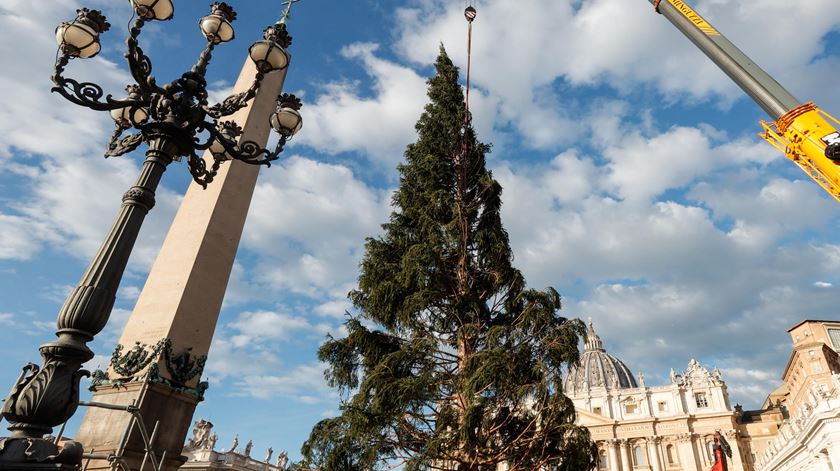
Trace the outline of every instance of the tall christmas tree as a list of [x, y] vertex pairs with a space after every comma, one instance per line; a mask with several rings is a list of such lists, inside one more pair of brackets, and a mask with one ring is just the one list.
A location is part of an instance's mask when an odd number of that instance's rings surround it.
[[560, 295], [552, 288], [542, 291], [526, 289], [523, 275], [512, 266], [512, 251], [500, 218], [501, 188], [484, 165], [489, 146], [478, 141], [465, 115], [464, 95], [458, 83], [458, 71], [442, 48], [436, 63], [437, 74], [428, 81], [430, 101], [416, 126], [420, 138], [405, 151], [406, 162], [399, 167], [400, 185], [393, 199], [394, 210], [381, 238], [368, 238], [357, 289], [349, 294], [360, 315], [347, 321], [347, 338], [329, 338], [319, 350], [320, 359], [328, 363], [327, 381], [345, 394], [340, 416], [318, 422], [302, 450], [306, 461], [326, 471], [384, 469], [403, 463], [406, 470], [488, 471], [505, 462], [511, 471], [530, 471], [539, 469], [592, 470], [597, 454], [586, 429], [575, 425], [574, 406], [561, 390], [562, 369], [579, 360], [578, 341], [586, 333], [582, 322], [559, 317]]

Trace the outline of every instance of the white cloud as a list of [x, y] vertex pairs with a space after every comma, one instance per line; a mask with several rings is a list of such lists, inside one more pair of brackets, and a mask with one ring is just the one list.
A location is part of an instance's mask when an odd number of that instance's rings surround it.
[[[569, 117], [556, 109], [562, 106], [538, 92], [553, 84], [566, 82], [578, 86], [606, 84], [625, 92], [649, 83], [668, 96], [688, 94], [696, 100], [718, 95], [728, 101], [742, 95], [732, 82], [662, 16], [654, 14], [648, 3], [622, 0], [595, 0], [586, 2], [522, 0], [513, 8], [505, 0], [488, 0], [479, 5], [479, 17], [474, 25], [473, 61], [476, 83], [502, 98], [503, 107], [521, 113], [535, 113], [539, 118], [518, 120], [519, 130], [539, 146], [541, 134]], [[840, 13], [832, 10], [833, 0], [815, 0], [792, 10], [787, 0], [716, 0], [696, 3], [695, 8], [783, 83], [788, 83], [796, 93], [809, 80], [809, 69], [821, 66], [810, 62], [824, 50], [823, 36], [840, 24]], [[465, 27], [460, 5], [440, 0], [420, 2], [419, 6], [398, 10], [399, 34], [396, 48], [406, 59], [419, 63], [429, 63], [434, 57], [438, 42], [446, 44], [452, 56], [462, 62], [466, 55]], [[556, 141], [567, 132], [557, 128], [549, 137]], [[766, 31], [773, 31], [774, 47], [767, 47]], [[808, 23], [807, 33], [789, 26]]]
[[47, 321], [33, 320], [32, 324], [35, 329], [34, 333], [54, 332], [57, 329], [55, 321]]
[[235, 260], [232, 267], [230, 276], [224, 298], [222, 310], [251, 301], [260, 297], [260, 287], [253, 284], [248, 278], [249, 274], [242, 262]]
[[267, 340], [278, 341], [284, 341], [301, 334], [309, 334], [317, 332], [323, 335], [327, 332], [320, 332], [321, 326], [312, 324], [304, 317], [275, 312], [262, 311], [242, 312], [236, 320], [227, 325], [231, 328], [236, 329], [239, 333], [231, 337], [232, 344], [236, 347], [242, 348], [254, 342]]
[[0, 214], [0, 225], [3, 229], [0, 233], [0, 259], [11, 260], [29, 260], [40, 251], [43, 243], [48, 240], [55, 240], [54, 236], [45, 224], [19, 216]]
[[[650, 111], [610, 98], [591, 98], [601, 87], [626, 100], [635, 90], [654, 91], [657, 107], [711, 100], [724, 107], [743, 94], [705, 58], [642, 0], [536, 1], [485, 0], [475, 24], [473, 109], [480, 135], [487, 140], [558, 151], [550, 162], [533, 163], [527, 154], [515, 159], [497, 151], [494, 171], [505, 187], [503, 215], [520, 266], [534, 287], [554, 285], [568, 294], [566, 316], [593, 316], [608, 347], [636, 371], [663, 372], [701, 354], [718, 357], [733, 394], [755, 399], [771, 390], [775, 373], [790, 347], [784, 331], [807, 314], [835, 312], [830, 281], [840, 276], [840, 246], [822, 231], [813, 237], [838, 218], [836, 209], [810, 181], [764, 176], [778, 157], [763, 141], [733, 137], [711, 125], [654, 123]], [[323, 335], [350, 307], [345, 294], [353, 287], [365, 237], [376, 235], [388, 217], [389, 192], [359, 178], [348, 167], [297, 156], [287, 159], [261, 176], [243, 237], [244, 255], [234, 268], [226, 305], [273, 302], [290, 292], [314, 301], [314, 319], [298, 309], [252, 308], [227, 325], [232, 329], [214, 340], [206, 373], [215, 382], [236, 375], [235, 393], [288, 397], [305, 403], [331, 400], [319, 364], [294, 365], [281, 357], [276, 344]], [[0, 111], [0, 158], [15, 154], [15, 164], [1, 166], [32, 185], [0, 215], [0, 259], [27, 260], [47, 244], [86, 258], [96, 250], [139, 166], [134, 161], [97, 159], [111, 126], [107, 115], [87, 112], [47, 94], [50, 63], [31, 59], [50, 56], [56, 47], [47, 31], [72, 9], [68, 0], [48, 4], [15, 0], [0, 12], [2, 30], [32, 41], [0, 44], [0, 55], [17, 65], [0, 71], [0, 86], [19, 99]], [[426, 101], [425, 76], [442, 40], [454, 61], [464, 64], [465, 27], [459, 4], [427, 0], [397, 11], [396, 51], [405, 64], [371, 43], [353, 43], [342, 51], [343, 59], [361, 66], [373, 84], [329, 77], [306, 111], [306, 126], [296, 140], [325, 153], [355, 152], [388, 172], [415, 138], [413, 127]], [[840, 106], [840, 99], [828, 97], [840, 61], [820, 56], [826, 33], [840, 24], [840, 13], [829, 0], [806, 1], [791, 11], [789, 0], [698, 0], [697, 8], [791, 89]], [[153, 258], [179, 197], [164, 188], [141, 236], [136, 258], [147, 268]], [[100, 58], [72, 63], [72, 73], [97, 79], [116, 92], [127, 77], [116, 65]], [[128, 311], [117, 311], [102, 340], [112, 341]], [[768, 47], [765, 31], [774, 31], [773, 47]], [[129, 300], [136, 291], [127, 288], [120, 294]]]
[[358, 90], [364, 86], [358, 82], [332, 82], [326, 85], [324, 92], [313, 103], [306, 106], [306, 125], [295, 140], [324, 152], [333, 153], [348, 151], [360, 151], [379, 163], [386, 163], [388, 169], [401, 158], [406, 145], [414, 140], [415, 134], [413, 126], [422, 111], [426, 100], [425, 89], [425, 79], [409, 68], [375, 57], [377, 45], [369, 43], [357, 43], [343, 48], [342, 55], [347, 59], [359, 61], [373, 81], [374, 97], [367, 98]]
[[208, 357], [205, 373], [213, 384], [220, 382], [230, 377], [240, 377], [244, 375], [258, 375], [281, 370], [283, 366], [278, 355], [274, 352], [261, 348], [247, 350], [239, 349], [227, 338], [217, 335], [212, 342]]
[[117, 297], [121, 300], [128, 303], [132, 303], [136, 301], [141, 291], [141, 286], [128, 285], [124, 284], [118, 289]]
[[[89, 259], [97, 250], [120, 208], [122, 195], [133, 183], [140, 170], [137, 164], [128, 160], [108, 161], [81, 157], [64, 161], [50, 159], [42, 161], [41, 174], [32, 183], [31, 194], [16, 204], [16, 208], [30, 221], [43, 229], [45, 239], [49, 238], [63, 241], [53, 246], [83, 259]], [[156, 256], [164, 235], [180, 201], [180, 196], [164, 187], [156, 192], [157, 205], [147, 218], [132, 256], [147, 271]], [[172, 171], [184, 171], [179, 164], [175, 163]]]
[[83, 365], [82, 368], [92, 372], [96, 370], [100, 370], [104, 371], [108, 369], [110, 363], [111, 357], [110, 355], [95, 355], [94, 357]]
[[0, 325], [10, 326], [15, 325], [15, 317], [13, 314], [9, 313], [0, 312]]
[[[379, 45], [372, 43], [354, 43], [342, 49], [341, 54], [346, 59], [360, 64], [372, 81], [371, 91], [367, 90], [368, 84], [357, 81], [333, 81], [322, 86], [322, 93], [311, 103], [306, 103], [306, 124], [295, 140], [320, 151], [332, 154], [357, 151], [377, 165], [381, 171], [390, 172], [397, 163], [401, 161], [406, 146], [416, 140], [415, 124], [428, 100], [426, 78], [409, 66], [378, 57]], [[481, 89], [474, 89], [470, 97], [475, 126], [486, 140], [502, 141], [503, 136], [494, 130], [500, 103], [497, 97], [491, 96]]]
[[[706, 356], [728, 369], [739, 368], [773, 373], [782, 367], [790, 348], [785, 331], [806, 315], [833, 312], [831, 291], [812, 281], [840, 276], [840, 257], [832, 244], [814, 245], [800, 235], [832, 227], [838, 216], [836, 204], [810, 181], [774, 177], [764, 160], [771, 151], [741, 140], [732, 141], [709, 126], [679, 127], [656, 132], [654, 126], [628, 130], [616, 122], [597, 121], [603, 133], [591, 136], [596, 151], [592, 157], [574, 149], [563, 152], [548, 163], [505, 162], [493, 171], [505, 189], [502, 215], [516, 255], [515, 264], [522, 269], [532, 287], [554, 286], [566, 294], [566, 317], [593, 317], [609, 350], [626, 361], [633, 371], [645, 371], [653, 378], [673, 367], [679, 369], [692, 357]], [[759, 405], [763, 397], [778, 385], [775, 378], [746, 377], [735, 372], [728, 380], [735, 400], [751, 406]], [[685, 158], [687, 162], [671, 163], [670, 158]], [[687, 190], [687, 200], [679, 196]]]
[[[18, 215], [2, 215], [3, 230], [0, 258], [27, 259], [35, 254], [46, 244], [86, 260], [95, 252], [120, 207], [122, 194], [133, 184], [140, 167], [128, 157], [106, 161], [101, 156], [114, 123], [108, 113], [91, 111], [70, 103], [57, 94], [50, 94], [53, 59], [57, 48], [53, 34], [45, 34], [74, 12], [74, 2], [61, 0], [47, 4], [13, 0], [0, 13], [0, 27], [13, 37], [28, 38], [22, 42], [6, 41], [0, 44], [0, 57], [15, 66], [0, 69], [0, 86], [10, 98], [0, 110], [0, 157], [16, 156], [12, 171], [29, 181], [29, 191], [9, 205]], [[140, 238], [134, 259], [149, 268], [179, 198], [165, 187], [158, 190], [158, 204]], [[64, 75], [78, 80], [95, 82], [118, 97], [129, 80], [129, 73], [101, 55], [93, 59], [71, 61]], [[113, 25], [124, 24], [130, 9], [96, 1], [96, 5], [104, 7]], [[119, 25], [102, 37], [105, 43], [122, 33]]]
[[321, 304], [316, 307], [314, 311], [319, 315], [332, 317], [343, 318], [347, 312], [352, 309], [352, 304], [347, 300], [333, 300]]
[[69, 294], [71, 293], [75, 286], [68, 284], [53, 284], [48, 286], [43, 290], [42, 295], [45, 298], [59, 304], [63, 303]]
[[327, 365], [321, 363], [298, 365], [284, 374], [272, 375], [245, 376], [235, 387], [240, 395], [247, 395], [262, 399], [269, 399], [279, 397], [288, 398], [308, 404], [321, 403], [334, 403], [337, 397], [336, 393], [326, 385], [324, 374]]
[[[377, 234], [389, 211], [389, 192], [373, 189], [355, 178], [351, 170], [344, 166], [321, 163], [301, 157], [294, 157], [267, 171], [257, 186], [243, 237], [243, 246], [263, 255], [252, 275], [260, 284], [276, 289], [287, 289], [312, 296], [316, 294], [335, 295], [355, 279], [365, 237]], [[264, 247], [272, 247], [271, 252], [264, 252]]]

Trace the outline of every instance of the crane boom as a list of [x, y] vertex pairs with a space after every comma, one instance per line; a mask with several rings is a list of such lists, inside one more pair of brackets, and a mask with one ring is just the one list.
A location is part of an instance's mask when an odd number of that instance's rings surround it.
[[760, 122], [764, 132], [759, 135], [783, 153], [803, 170], [834, 198], [840, 202], [840, 136], [837, 130], [840, 122], [820, 109], [813, 103], [802, 103], [696, 12], [684, 0], [648, 0], [652, 5], [716, 64], [766, 112], [775, 121], [771, 123]]

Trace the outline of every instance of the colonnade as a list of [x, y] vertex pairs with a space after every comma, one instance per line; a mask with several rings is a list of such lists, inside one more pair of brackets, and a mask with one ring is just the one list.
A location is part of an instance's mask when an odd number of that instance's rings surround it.
[[[704, 445], [697, 434], [682, 434], [672, 437], [667, 441], [658, 436], [640, 438], [618, 439], [611, 439], [600, 442], [600, 449], [604, 451], [601, 455], [602, 459], [606, 457], [606, 468], [603, 463], [599, 469], [611, 471], [636, 471], [640, 470], [661, 471], [677, 468], [689, 471], [705, 469], [701, 454]], [[672, 446], [670, 455], [667, 446]]]
[[[659, 436], [604, 440], [598, 442], [601, 460], [606, 462], [599, 465], [599, 470], [618, 471], [667, 471], [673, 469], [688, 471], [702, 471], [707, 469], [713, 464], [711, 456], [705, 450], [707, 441], [712, 439], [696, 433], [684, 433], [665, 437]], [[736, 432], [730, 429], [725, 435], [732, 449], [731, 467], [738, 470], [745, 469]], [[831, 471], [840, 471], [839, 467]]]

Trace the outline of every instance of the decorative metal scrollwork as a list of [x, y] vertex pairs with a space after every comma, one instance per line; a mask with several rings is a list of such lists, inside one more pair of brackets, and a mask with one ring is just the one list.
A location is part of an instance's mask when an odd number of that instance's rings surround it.
[[[91, 82], [79, 82], [73, 79], [62, 77], [65, 66], [69, 63], [70, 57], [66, 55], [62, 55], [58, 60], [55, 67], [55, 72], [53, 76], [53, 82], [57, 85], [50, 90], [59, 93], [67, 99], [75, 104], [99, 111], [107, 111], [132, 106], [147, 106], [148, 102], [141, 100], [120, 100], [114, 99], [112, 95], [105, 96], [104, 91], [101, 86]], [[105, 102], [101, 101], [104, 95]]]
[[131, 134], [120, 139], [119, 138], [125, 128], [119, 128], [114, 132], [108, 145], [108, 149], [105, 153], [105, 157], [114, 157], [121, 156], [134, 150], [145, 140], [142, 133]]
[[187, 161], [188, 167], [194, 181], [204, 188], [213, 181], [219, 170], [223, 159], [214, 158], [213, 164], [209, 170], [204, 159], [194, 153], [188, 156]]
[[[209, 35], [207, 45], [192, 68], [171, 82], [159, 87], [152, 73], [152, 62], [139, 45], [138, 39], [148, 19], [141, 11], [131, 26], [126, 40], [127, 50], [125, 54], [132, 77], [136, 83], [128, 87], [128, 98], [116, 99], [96, 83], [78, 81], [63, 75], [70, 59], [82, 56], [81, 49], [62, 43], [52, 79], [56, 86], [52, 89], [75, 104], [99, 111], [110, 111], [116, 122], [116, 129], [110, 139], [105, 153], [106, 157], [122, 156], [135, 150], [144, 142], [151, 143], [156, 139], [165, 138], [177, 142], [172, 161], [186, 157], [189, 171], [195, 182], [205, 187], [215, 178], [223, 161], [238, 160], [251, 165], [268, 165], [277, 158], [288, 140], [300, 127], [288, 130], [276, 128], [283, 136], [273, 152], [250, 140], [238, 143], [241, 130], [232, 133], [227, 124], [218, 120], [244, 108], [255, 98], [266, 74], [285, 67], [289, 57], [286, 51], [292, 40], [283, 21], [267, 28], [262, 35], [265, 39], [252, 46], [264, 51], [273, 51], [274, 56], [250, 56], [258, 67], [254, 81], [247, 90], [227, 97], [219, 103], [209, 106], [205, 74], [215, 47], [220, 41]], [[76, 22], [100, 32], [108, 31], [109, 26], [99, 11], [81, 9]], [[230, 6], [222, 1], [212, 5], [213, 13], [229, 22], [236, 18], [236, 14]], [[296, 111], [300, 109], [300, 101], [296, 99], [289, 105], [281, 104], [291, 96], [287, 94], [280, 97], [279, 114], [283, 106], [291, 106]], [[197, 151], [211, 149], [212, 163], [199, 156]], [[124, 116], [142, 110], [143, 120], [133, 120]], [[123, 137], [123, 132], [133, 127], [140, 131]], [[198, 135], [206, 132], [209, 137], [203, 143]], [[279, 50], [287, 59], [277, 61]]]
[[262, 71], [258, 71], [255, 77], [255, 81], [249, 89], [244, 92], [231, 95], [224, 99], [222, 102], [205, 109], [208, 115], [215, 118], [219, 118], [228, 116], [245, 107], [251, 99], [255, 97], [265, 75]]
[[156, 81], [152, 73], [152, 64], [150, 58], [145, 55], [138, 42], [138, 38], [144, 25], [146, 20], [140, 16], [134, 23], [129, 31], [129, 35], [126, 41], [127, 47], [126, 57], [132, 76], [143, 92], [143, 94], [147, 96], [152, 93], [158, 93], [163, 90], [156, 86]]

